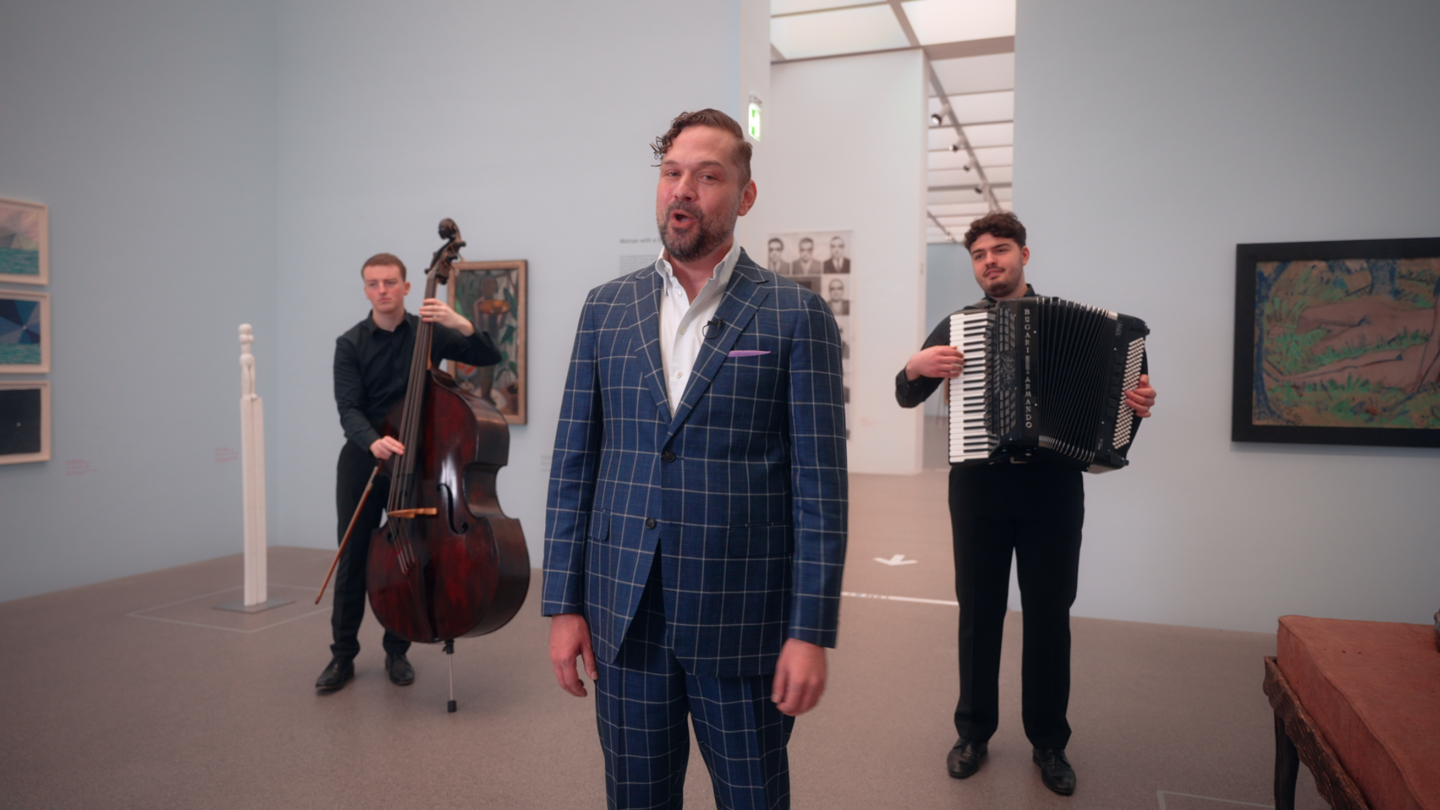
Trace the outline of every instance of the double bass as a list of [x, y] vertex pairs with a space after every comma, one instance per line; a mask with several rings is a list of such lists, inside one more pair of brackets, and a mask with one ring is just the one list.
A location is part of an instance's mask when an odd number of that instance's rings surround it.
[[[455, 638], [487, 634], [507, 624], [524, 602], [530, 578], [529, 558], [520, 522], [503, 514], [496, 492], [497, 473], [508, 462], [509, 432], [506, 420], [490, 402], [461, 389], [452, 376], [429, 365], [434, 325], [422, 320], [417, 331], [405, 398], [391, 413], [381, 431], [398, 439], [406, 451], [379, 464], [371, 480], [389, 470], [390, 486], [385, 522], [371, 536], [367, 564], [367, 590], [373, 614], [386, 629], [412, 642], [445, 644], [445, 653], [452, 653]], [[447, 242], [435, 253], [428, 271], [424, 298], [434, 298], [438, 283], [448, 283], [464, 242], [455, 223], [447, 218], [440, 223], [440, 236]], [[452, 664], [450, 711], [455, 711]]]

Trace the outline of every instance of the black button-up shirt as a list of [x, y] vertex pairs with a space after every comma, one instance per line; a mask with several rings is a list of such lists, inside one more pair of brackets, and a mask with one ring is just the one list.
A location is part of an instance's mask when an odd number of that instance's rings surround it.
[[[382, 329], [368, 316], [337, 339], [334, 361], [334, 391], [341, 422], [346, 438], [368, 451], [371, 444], [381, 438], [379, 430], [390, 410], [405, 396], [416, 333], [420, 324], [419, 315], [409, 313], [393, 332]], [[431, 351], [431, 361], [438, 366], [443, 358], [477, 366], [494, 365], [502, 359], [489, 334], [477, 329], [470, 338], [441, 325], [435, 323]]]

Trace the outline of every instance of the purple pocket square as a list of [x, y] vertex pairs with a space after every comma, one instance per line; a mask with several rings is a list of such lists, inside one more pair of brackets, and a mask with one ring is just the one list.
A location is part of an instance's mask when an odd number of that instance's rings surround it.
[[743, 357], [752, 357], [764, 355], [771, 353], [767, 350], [735, 350], [728, 352], [727, 356], [732, 358]]

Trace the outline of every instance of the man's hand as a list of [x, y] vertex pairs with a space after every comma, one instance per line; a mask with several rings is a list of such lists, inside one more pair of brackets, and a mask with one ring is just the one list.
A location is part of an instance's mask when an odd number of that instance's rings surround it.
[[587, 691], [579, 676], [576, 660], [577, 656], [583, 658], [585, 670], [592, 681], [598, 680], [598, 671], [595, 663], [588, 623], [582, 614], [558, 614], [551, 617], [549, 649], [553, 669], [560, 687], [571, 694], [580, 697], [586, 697]]
[[423, 301], [419, 310], [419, 315], [422, 321], [438, 323], [459, 332], [467, 337], [474, 334], [474, 327], [470, 320], [458, 313], [453, 308], [437, 299], [431, 298]]
[[824, 648], [792, 637], [784, 643], [778, 660], [772, 688], [772, 701], [778, 704], [777, 708], [783, 713], [790, 716], [797, 716], [816, 706], [825, 688], [826, 674], [826, 654]]
[[907, 363], [905, 369], [907, 380], [913, 381], [921, 376], [936, 378], [953, 378], [959, 376], [963, 367], [965, 358], [961, 352], [953, 346], [941, 345], [922, 350], [911, 357]]
[[1148, 375], [1141, 375], [1137, 387], [1125, 393], [1126, 404], [1140, 417], [1149, 417], [1156, 398], [1156, 391], [1150, 386]]
[[387, 460], [394, 455], [403, 455], [404, 451], [404, 445], [393, 437], [388, 436], [384, 436], [372, 443], [369, 448], [372, 455], [378, 460], [382, 461]]

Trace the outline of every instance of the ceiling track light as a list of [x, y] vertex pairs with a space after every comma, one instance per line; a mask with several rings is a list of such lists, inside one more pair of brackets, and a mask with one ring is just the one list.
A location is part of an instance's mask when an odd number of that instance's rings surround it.
[[931, 115], [930, 119], [935, 126], [940, 126], [943, 122], [943, 118], [940, 114], [936, 113]]
[[950, 148], [952, 152], [958, 152], [961, 148], [961, 143], [957, 142], [953, 144]]
[[985, 193], [981, 185], [976, 185], [974, 188], [974, 192], [978, 195]]
[[967, 161], [962, 167], [962, 171], [970, 172], [972, 168], [971, 163]]

